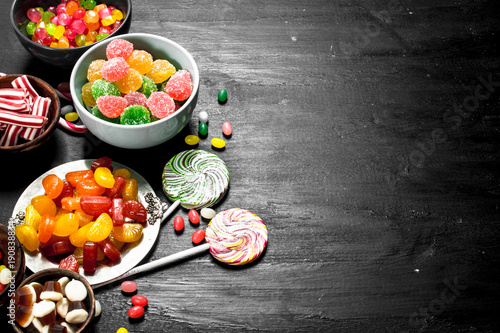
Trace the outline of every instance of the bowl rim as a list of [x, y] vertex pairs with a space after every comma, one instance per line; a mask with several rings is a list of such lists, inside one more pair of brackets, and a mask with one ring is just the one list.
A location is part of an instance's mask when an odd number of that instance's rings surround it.
[[97, 44], [111, 36], [118, 35], [114, 33], [121, 31], [124, 25], [125, 21], [128, 21], [131, 15], [132, 5], [132, 0], [125, 0], [127, 3], [127, 12], [123, 21], [121, 25], [112, 33], [101, 41], [91, 44], [73, 48], [60, 49], [58, 48], [53, 48], [49, 46], [38, 44], [34, 42], [26, 36], [22, 34], [14, 19], [15, 14], [14, 12], [14, 8], [17, 4], [24, 0], [16, 0], [12, 2], [10, 10], [10, 21], [13, 28], [15, 32], [18, 36], [31, 44], [44, 49], [50, 50], [56, 53], [78, 53], [85, 49], [87, 49], [91, 46]]
[[[86, 321], [77, 328], [76, 332], [83, 332], [92, 322], [95, 316], [95, 295], [93, 290], [91, 286], [84, 276], [80, 275], [80, 274], [70, 270], [59, 268], [48, 268], [34, 273], [22, 281], [16, 289], [16, 291], [27, 284], [35, 281], [41, 277], [41, 279], [46, 279], [43, 275], [53, 275], [61, 277], [66, 276], [71, 279], [76, 279], [82, 282], [85, 286], [87, 290], [87, 296], [89, 299], [90, 308], [87, 309], [88, 313], [88, 317]], [[16, 321], [12, 328], [17, 332], [24, 332], [19, 327], [19, 325]]]
[[54, 100], [51, 101], [56, 104], [56, 113], [54, 116], [54, 121], [49, 124], [46, 128], [43, 133], [34, 139], [18, 145], [12, 146], [0, 146], [0, 151], [23, 151], [24, 149], [37, 144], [44, 139], [54, 131], [58, 123], [61, 113], [61, 103], [59, 98], [55, 90], [56, 89], [42, 79], [28, 74], [10, 74], [0, 77], [0, 80], [14, 79], [19, 77], [24, 76], [31, 80], [38, 81], [46, 85], [54, 95], [49, 97]]
[[[172, 44], [173, 45], [182, 51], [192, 65], [196, 80], [192, 81], [193, 90], [190, 96], [178, 110], [166, 117], [147, 124], [129, 125], [116, 124], [100, 119], [87, 111], [90, 117], [99, 124], [119, 129], [136, 129], [152, 127], [169, 121], [184, 111], [194, 99], [199, 89], [199, 70], [196, 62], [193, 57], [183, 46], [172, 40], [162, 36], [146, 33], [129, 33], [105, 39], [105, 43], [109, 43], [116, 39], [126, 39], [130, 37], [139, 37], [151, 38]], [[103, 47], [103, 42], [98, 45], [94, 45], [81, 56], [73, 67], [70, 79], [70, 90], [75, 108], [78, 113], [82, 110], [87, 110], [86, 106], [81, 104], [75, 91], [76, 72], [85, 58], [99, 47]]]

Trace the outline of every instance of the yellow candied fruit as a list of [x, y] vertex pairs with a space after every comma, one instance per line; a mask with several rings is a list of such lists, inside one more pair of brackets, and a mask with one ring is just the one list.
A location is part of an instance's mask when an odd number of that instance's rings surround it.
[[124, 201], [135, 200], [137, 200], [138, 194], [138, 187], [137, 180], [133, 178], [126, 179], [126, 183], [124, 188], [122, 192], [122, 197]]
[[128, 179], [132, 176], [131, 175], [130, 171], [124, 168], [120, 168], [118, 169], [113, 171], [113, 173], [112, 173], [114, 177], [120, 176], [126, 179]]
[[31, 204], [26, 207], [25, 214], [25, 220], [24, 224], [32, 227], [37, 231], [38, 231], [40, 222], [41, 222], [42, 217], [41, 216], [36, 210], [32, 204]]

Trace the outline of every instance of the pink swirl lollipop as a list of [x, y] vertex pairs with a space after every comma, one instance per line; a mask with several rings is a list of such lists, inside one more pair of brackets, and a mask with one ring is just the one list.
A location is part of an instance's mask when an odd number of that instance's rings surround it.
[[230, 265], [242, 265], [252, 262], [260, 256], [266, 247], [268, 238], [268, 234], [267, 229], [261, 218], [255, 214], [247, 210], [238, 208], [233, 208], [218, 213], [210, 222], [206, 229], [206, 234], [205, 239], [210, 245], [210, 251], [213, 257], [220, 261]]

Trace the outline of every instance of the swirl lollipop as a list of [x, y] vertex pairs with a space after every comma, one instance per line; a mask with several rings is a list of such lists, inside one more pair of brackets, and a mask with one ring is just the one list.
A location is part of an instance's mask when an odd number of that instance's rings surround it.
[[249, 263], [260, 257], [267, 245], [268, 237], [267, 228], [261, 219], [253, 213], [247, 210], [236, 208], [232, 208], [219, 213], [212, 219], [207, 227], [205, 240], [208, 242], [176, 253], [134, 268], [128, 272], [121, 276], [94, 286], [96, 288], [131, 276], [140, 273], [149, 271], [160, 267], [204, 252], [208, 250], [219, 261], [232, 265], [241, 265]]
[[167, 212], [168, 214], [180, 204], [183, 207], [189, 209], [200, 209], [206, 207], [211, 207], [221, 200], [227, 191], [229, 183], [229, 172], [227, 167], [223, 160], [216, 155], [206, 151], [193, 149], [181, 152], [171, 158], [169, 162], [165, 166], [162, 177], [163, 190], [166, 195], [173, 203]]

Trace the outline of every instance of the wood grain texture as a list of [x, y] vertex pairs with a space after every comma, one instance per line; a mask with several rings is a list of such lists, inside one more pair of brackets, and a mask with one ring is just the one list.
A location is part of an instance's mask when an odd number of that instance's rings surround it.
[[[498, 53], [499, 15], [495, 1], [220, 1], [188, 1], [134, 0], [132, 31], [157, 34], [177, 41], [193, 55], [200, 69], [200, 95], [193, 120], [176, 138], [160, 146], [132, 152], [110, 146], [89, 135], [77, 136], [58, 129], [49, 145], [32, 154], [12, 157], [1, 169], [10, 176], [1, 183], [0, 210], [3, 223], [10, 217], [16, 199], [30, 182], [51, 167], [76, 159], [108, 156], [140, 172], [163, 199], [160, 174], [170, 156], [187, 148], [182, 138], [197, 131], [197, 111], [209, 113], [209, 133], [197, 147], [211, 151], [210, 138], [221, 136], [222, 122], [231, 121], [234, 131], [224, 150], [215, 152], [226, 161], [231, 175], [230, 190], [216, 210], [239, 207], [254, 211], [268, 224], [270, 245], [261, 259], [248, 267], [234, 268], [220, 264], [207, 254], [137, 277], [139, 292], [150, 300], [144, 320], [130, 323], [126, 313], [131, 304], [117, 284], [95, 291], [104, 308], [91, 332], [114, 332], [123, 325], [131, 332], [498, 332], [499, 276], [499, 106], [500, 77]], [[57, 72], [33, 59], [24, 51], [7, 24], [7, 3], [0, 3], [7, 46], [0, 49], [1, 71], [37, 75], [54, 85], [69, 78], [69, 72]], [[163, 227], [156, 245], [146, 262], [191, 247], [190, 235], [195, 230], [189, 224], [181, 235], [174, 234], [171, 219]], [[228, 90], [228, 102], [220, 105], [215, 98], [222, 87]], [[178, 208], [174, 215], [188, 216], [186, 211]]]

